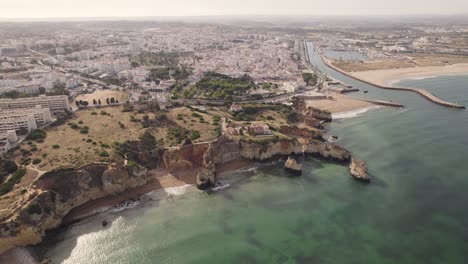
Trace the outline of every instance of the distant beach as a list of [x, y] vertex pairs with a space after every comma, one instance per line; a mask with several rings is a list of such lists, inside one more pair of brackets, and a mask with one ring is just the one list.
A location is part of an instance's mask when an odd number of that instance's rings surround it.
[[417, 67], [409, 68], [390, 69], [378, 70], [363, 71], [357, 72], [350, 72], [350, 74], [358, 78], [378, 85], [387, 86], [392, 86], [402, 80], [409, 79], [418, 79], [429, 78], [437, 76], [446, 75], [468, 75], [468, 63], [464, 63], [462, 64], [457, 64], [442, 66]]

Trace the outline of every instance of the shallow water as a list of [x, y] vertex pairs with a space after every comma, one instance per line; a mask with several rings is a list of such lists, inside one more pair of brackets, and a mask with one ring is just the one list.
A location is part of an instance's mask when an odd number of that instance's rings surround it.
[[[371, 111], [360, 117], [340, 120], [329, 125], [330, 132], [340, 137], [339, 143], [367, 161], [373, 180], [369, 186], [352, 180], [344, 166], [309, 158], [304, 160], [304, 174], [299, 177], [289, 177], [279, 164], [261, 167], [254, 173], [245, 173], [230, 177], [230, 187], [211, 194], [188, 189], [184, 195], [160, 199], [164, 194], [155, 194], [156, 200], [117, 214], [105, 213], [88, 219], [63, 230], [48, 253], [58, 263], [310, 263], [466, 263], [468, 259], [468, 212], [466, 204], [468, 200], [468, 111], [445, 108], [434, 104], [415, 94], [403, 92], [381, 90], [348, 78], [344, 81], [356, 87], [369, 90], [368, 94], [357, 93], [353, 96], [396, 101], [406, 105], [404, 109], [385, 108]], [[423, 87], [444, 99], [468, 105], [468, 76], [451, 76], [405, 81], [402, 85]], [[110, 221], [109, 227], [101, 227], [102, 220]], [[312, 51], [312, 61], [322, 68]]]

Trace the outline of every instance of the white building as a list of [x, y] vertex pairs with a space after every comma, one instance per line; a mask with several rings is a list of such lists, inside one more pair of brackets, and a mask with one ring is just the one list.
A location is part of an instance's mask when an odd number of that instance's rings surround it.
[[53, 121], [51, 113], [49, 109], [50, 108], [44, 108], [40, 105], [38, 105], [34, 108], [28, 109], [0, 109], [0, 120], [12, 118], [20, 118], [28, 116], [33, 116], [37, 124], [41, 125], [49, 123]]
[[68, 96], [64, 95], [50, 96], [41, 95], [37, 97], [20, 98], [14, 99], [0, 99], [0, 109], [30, 109], [34, 108], [38, 105], [42, 106], [42, 108], [49, 108], [51, 113], [55, 114], [58, 113], [62, 113], [70, 109], [69, 101], [68, 100]]
[[8, 151], [12, 148], [12, 144], [16, 143], [18, 140], [18, 138], [15, 130], [9, 130], [0, 134], [0, 153], [4, 153]]
[[23, 130], [28, 133], [32, 131], [33, 130], [37, 129], [37, 125], [35, 119], [33, 115], [28, 115], [30, 116], [19, 117], [21, 118], [15, 118], [13, 117], [0, 119], [0, 133], [3, 133], [12, 130], [19, 131]]

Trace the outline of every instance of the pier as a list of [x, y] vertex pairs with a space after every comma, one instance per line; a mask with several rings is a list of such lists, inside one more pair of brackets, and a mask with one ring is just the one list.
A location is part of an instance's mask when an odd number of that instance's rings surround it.
[[395, 90], [415, 92], [424, 97], [432, 102], [446, 107], [460, 109], [466, 109], [466, 107], [462, 105], [445, 101], [437, 97], [426, 90], [420, 88], [400, 87], [392, 87], [379, 85], [359, 78], [331, 64], [327, 59], [320, 56], [325, 65], [338, 72], [349, 77], [362, 82], [382, 89]]

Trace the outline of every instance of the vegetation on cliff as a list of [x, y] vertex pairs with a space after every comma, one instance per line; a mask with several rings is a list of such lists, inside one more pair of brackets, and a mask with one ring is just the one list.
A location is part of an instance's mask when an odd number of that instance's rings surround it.
[[17, 164], [12, 160], [0, 160], [0, 183], [2, 182], [4, 177], [10, 174], [15, 172], [18, 168]]
[[24, 168], [20, 168], [5, 182], [0, 185], [0, 195], [3, 195], [11, 191], [16, 183], [20, 182], [22, 177], [26, 174], [26, 169]]

